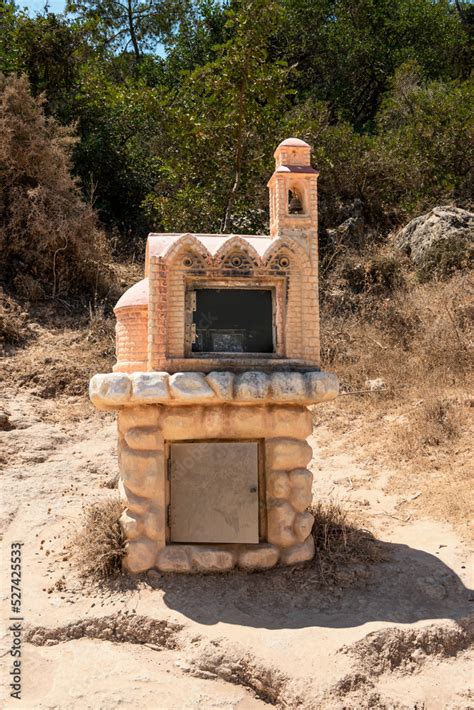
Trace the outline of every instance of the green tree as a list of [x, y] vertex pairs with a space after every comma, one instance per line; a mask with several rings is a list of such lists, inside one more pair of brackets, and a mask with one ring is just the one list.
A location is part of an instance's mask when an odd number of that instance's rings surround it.
[[215, 47], [213, 60], [201, 68], [197, 68], [185, 77], [170, 106], [169, 139], [172, 147], [162, 166], [161, 173], [166, 185], [160, 181], [154, 194], [148, 198], [147, 205], [166, 228], [229, 230], [233, 228], [252, 228], [248, 218], [252, 210], [256, 210], [252, 220], [262, 228], [266, 216], [259, 213], [261, 195], [265, 193], [265, 175], [274, 146], [277, 125], [287, 106], [287, 69], [284, 63], [270, 60], [269, 43], [279, 21], [280, 12], [278, 3], [265, 0], [242, 0], [231, 5], [227, 12], [226, 32], [229, 37], [225, 43]]
[[400, 67], [394, 76], [392, 89], [386, 96], [377, 120], [378, 134], [374, 143], [374, 155], [386, 163], [386, 177], [384, 189], [387, 201], [403, 217], [436, 205], [439, 201], [452, 200], [468, 205], [474, 191], [474, 80], [443, 82], [429, 82], [424, 79], [420, 67], [412, 62]]
[[158, 179], [158, 171], [161, 164], [161, 137], [168, 118], [165, 112], [165, 95], [160, 89], [147, 86], [145, 82], [137, 79], [131, 79], [118, 85], [109, 79], [106, 72], [101, 69], [85, 77], [78, 100], [80, 105], [79, 128], [81, 139], [74, 152], [75, 168], [81, 179], [87, 195], [91, 199], [108, 229], [122, 235], [122, 245], [127, 249], [135, 246], [137, 242], [152, 226], [141, 206], [148, 193], [153, 189]]
[[95, 23], [96, 29], [105, 46], [114, 51], [132, 52], [137, 63], [145, 52], [155, 49], [158, 42], [170, 33], [176, 18], [177, 0], [69, 0], [67, 6], [68, 12], [76, 13], [84, 20]]
[[16, 17], [14, 33], [14, 40], [16, 48], [16, 64], [10, 71], [23, 72], [28, 75], [31, 90], [36, 97], [44, 92], [46, 100], [45, 109], [63, 123], [67, 123], [77, 118], [77, 93], [81, 85], [83, 72], [89, 61], [96, 57], [96, 51], [91, 41], [91, 28], [77, 19], [71, 20], [57, 14], [49, 13], [32, 18], [20, 12]]
[[165, 66], [167, 81], [172, 86], [179, 85], [185, 72], [190, 72], [211, 62], [215, 59], [215, 47], [224, 44], [229, 35], [228, 18], [226, 12], [227, 4], [216, 0], [196, 0], [192, 2], [183, 3], [180, 12], [180, 17], [174, 32], [167, 39], [165, 43], [167, 49]]
[[279, 51], [288, 61], [298, 67], [296, 85], [299, 100], [308, 97], [328, 101], [334, 117], [341, 116], [360, 129], [373, 120], [383, 94], [388, 90], [394, 71], [406, 61], [417, 60], [427, 78], [447, 80], [468, 75], [470, 70], [467, 52], [468, 42], [467, 27], [449, 0], [319, 0], [309, 3], [305, 0], [282, 0], [285, 21], [281, 28], [279, 39]]

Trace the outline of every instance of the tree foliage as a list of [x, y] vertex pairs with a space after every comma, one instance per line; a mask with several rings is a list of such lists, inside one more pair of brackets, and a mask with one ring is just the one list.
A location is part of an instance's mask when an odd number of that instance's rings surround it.
[[309, 140], [321, 175], [319, 183], [322, 244], [325, 230], [336, 226], [356, 210], [368, 229], [382, 234], [406, 218], [443, 200], [469, 207], [472, 203], [472, 102], [471, 55], [474, 14], [470, 3], [439, 0], [204, 0], [72, 0], [65, 16], [46, 12], [30, 17], [10, 3], [2, 5], [0, 59], [4, 74], [26, 74], [34, 97], [42, 96], [44, 112], [64, 126], [73, 124], [79, 138], [73, 149], [71, 167], [87, 201], [95, 207], [107, 232], [122, 249], [136, 248], [148, 230], [251, 231], [268, 229], [266, 181], [271, 172], [273, 149], [281, 139], [293, 134]]
[[105, 261], [107, 255], [105, 236], [99, 228], [92, 207], [83, 201], [78, 187], [70, 174], [70, 152], [74, 139], [69, 129], [58, 125], [54, 118], [45, 116], [41, 99], [35, 99], [30, 95], [26, 78], [19, 79], [14, 74], [7, 79], [1, 78], [0, 125], [0, 204], [2, 216], [2, 227], [0, 233], [0, 267], [5, 282], [30, 299], [71, 297], [81, 301], [89, 301], [105, 294], [112, 282]]
[[132, 52], [136, 63], [140, 61], [144, 53], [154, 49], [158, 41], [169, 34], [175, 21], [179, 6], [177, 0], [68, 0], [67, 10], [74, 14], [78, 14], [92, 25], [101, 44], [110, 50], [124, 52]]

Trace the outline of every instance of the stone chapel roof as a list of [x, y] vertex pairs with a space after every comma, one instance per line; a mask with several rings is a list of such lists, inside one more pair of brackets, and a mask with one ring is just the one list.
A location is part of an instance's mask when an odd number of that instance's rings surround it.
[[[152, 233], [148, 235], [145, 265], [145, 277], [148, 275], [150, 260], [157, 257], [172, 258], [175, 252], [181, 245], [194, 246], [204, 255], [212, 258], [219, 254], [220, 250], [244, 247], [259, 263], [263, 263], [270, 254], [281, 246], [288, 244], [284, 238], [273, 238], [267, 235], [203, 234], [189, 233]], [[115, 311], [123, 308], [148, 306], [148, 278], [145, 278], [129, 288], [121, 297], [114, 308]], [[293, 243], [293, 248], [297, 247]]]
[[200, 243], [211, 256], [215, 256], [218, 251], [227, 243], [231, 240], [240, 240], [250, 246], [259, 256], [263, 256], [268, 247], [273, 240], [267, 235], [204, 234], [196, 233], [152, 233], [148, 236], [147, 249], [147, 259], [152, 257], [165, 256], [169, 253], [174, 245], [180, 241], [185, 241], [186, 237], [193, 239]]

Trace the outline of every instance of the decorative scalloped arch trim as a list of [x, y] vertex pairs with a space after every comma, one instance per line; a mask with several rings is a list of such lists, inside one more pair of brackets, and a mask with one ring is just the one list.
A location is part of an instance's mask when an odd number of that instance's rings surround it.
[[174, 242], [169, 246], [163, 254], [163, 258], [169, 263], [172, 263], [176, 258], [184, 249], [188, 249], [202, 257], [205, 261], [209, 261], [211, 258], [211, 254], [203, 243], [194, 235], [190, 233], [187, 233], [182, 235]]
[[256, 267], [260, 267], [262, 265], [262, 261], [258, 253], [253, 246], [241, 237], [236, 235], [227, 240], [217, 251], [214, 257], [215, 264], [217, 264], [227, 256], [230, 256], [234, 252], [241, 252], [250, 258], [255, 263]]
[[308, 259], [308, 255], [303, 247], [295, 241], [281, 236], [280, 238], [273, 240], [265, 252], [262, 258], [263, 263], [268, 266], [272, 260], [280, 254], [295, 256], [298, 264], [303, 267]]

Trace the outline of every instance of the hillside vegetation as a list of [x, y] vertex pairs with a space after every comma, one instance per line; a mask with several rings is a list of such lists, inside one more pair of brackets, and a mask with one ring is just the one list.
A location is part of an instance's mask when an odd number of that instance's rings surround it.
[[[474, 15], [471, 3], [442, 0], [314, 0], [185, 0], [131, 0], [129, 14], [118, 0], [70, 0], [65, 16], [47, 12], [30, 18], [10, 2], [2, 3], [0, 69], [5, 75], [27, 75], [33, 97], [40, 97], [46, 114], [62, 126], [73, 126], [77, 136], [69, 166], [79, 181], [85, 201], [96, 209], [114, 253], [141, 253], [147, 231], [265, 232], [268, 218], [266, 182], [273, 169], [273, 149], [282, 139], [295, 134], [313, 145], [313, 160], [319, 171], [321, 248], [330, 250], [326, 232], [352, 215], [355, 203], [362, 219], [364, 237], [382, 240], [389, 230], [438, 204], [472, 204], [473, 122], [472, 38]], [[52, 153], [45, 150], [43, 161], [54, 166]]]

